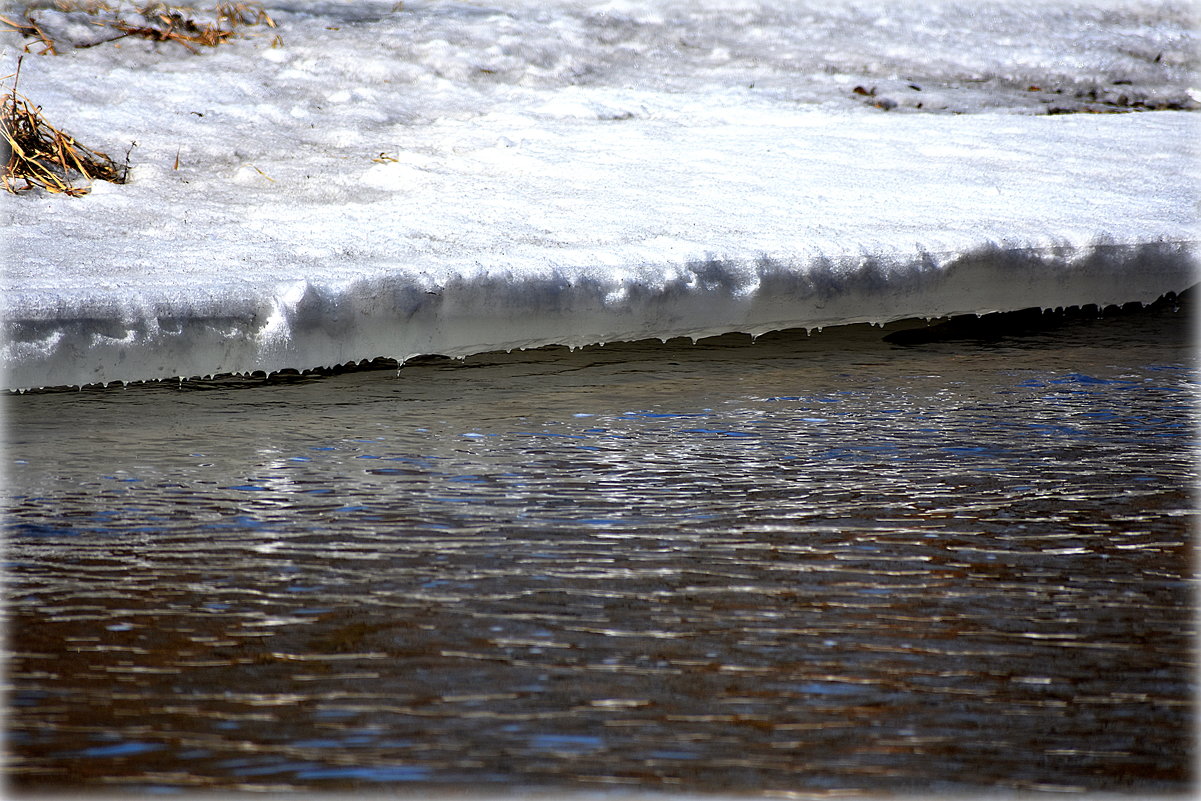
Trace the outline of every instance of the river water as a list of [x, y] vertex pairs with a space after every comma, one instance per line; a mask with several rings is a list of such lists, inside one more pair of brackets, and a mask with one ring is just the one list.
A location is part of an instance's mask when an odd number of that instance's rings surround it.
[[1191, 552], [1195, 380], [1188, 310], [1170, 302], [1146, 310], [1054, 316], [1012, 315], [923, 337], [863, 326], [765, 336], [494, 354], [316, 376], [230, 379], [18, 395], [7, 398], [8, 775], [15, 790], [406, 790], [527, 788], [782, 793], [1043, 791], [1186, 792], [1192, 777], [1194, 603]]

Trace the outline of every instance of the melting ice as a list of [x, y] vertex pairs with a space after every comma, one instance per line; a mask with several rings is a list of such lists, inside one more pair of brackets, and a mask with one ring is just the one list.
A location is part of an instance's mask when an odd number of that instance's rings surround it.
[[[266, 4], [277, 28], [249, 28], [225, 45], [195, 54], [173, 44], [131, 40], [24, 57], [19, 88], [54, 123], [91, 147], [120, 155], [131, 146], [132, 182], [96, 185], [83, 199], [33, 193], [5, 198], [4, 343], [0, 356], [10, 388], [319, 367], [367, 359], [732, 332], [1044, 307], [1149, 301], [1197, 282], [1197, 40], [1187, 4], [1078, 2], [957, 4], [949, 2], [539, 2], [407, 3], [328, 1]], [[41, 22], [67, 40], [95, 36], [69, 14], [45, 9]], [[11, 74], [26, 41], [13, 31], [0, 36], [0, 50]]]

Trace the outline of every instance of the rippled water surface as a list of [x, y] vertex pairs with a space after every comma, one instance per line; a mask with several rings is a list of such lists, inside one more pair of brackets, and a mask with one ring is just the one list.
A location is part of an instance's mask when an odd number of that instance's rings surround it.
[[1187, 314], [1168, 305], [1144, 311], [1001, 321], [1004, 335], [970, 328], [960, 338], [900, 344], [867, 327], [688, 343], [639, 343], [571, 352], [553, 349], [302, 378], [224, 380], [12, 396], [7, 400], [9, 772], [15, 788], [429, 790], [432, 786], [916, 792], [1003, 789], [1184, 792], [1190, 785], [1193, 667], [1191, 406], [1196, 397]]

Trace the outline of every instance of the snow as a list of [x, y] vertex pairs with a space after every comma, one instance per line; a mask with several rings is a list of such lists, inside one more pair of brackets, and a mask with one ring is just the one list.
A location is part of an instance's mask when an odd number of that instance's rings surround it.
[[[268, 3], [276, 28], [254, 26], [226, 44], [194, 54], [176, 45], [130, 39], [24, 58], [19, 89], [80, 142], [118, 157], [132, 144], [130, 184], [98, 184], [82, 199], [33, 192], [3, 199], [7, 260], [2, 285], [4, 385], [19, 388], [315, 368], [367, 359], [687, 336], [1071, 305], [1147, 302], [1198, 283], [1197, 36], [1189, 5], [1158, 2], [955, 3], [816, 2], [608, 2], [384, 3], [356, 2]], [[77, 15], [38, 11], [44, 29], [87, 45], [97, 36]], [[12, 69], [26, 40], [12, 32], [0, 36], [0, 53]], [[1046, 111], [1126, 111], [1134, 107], [1178, 110], [1047, 115]]]

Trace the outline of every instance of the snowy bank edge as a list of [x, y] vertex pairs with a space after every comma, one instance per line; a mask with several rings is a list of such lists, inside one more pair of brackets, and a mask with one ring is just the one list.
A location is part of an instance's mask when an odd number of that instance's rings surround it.
[[436, 285], [403, 272], [374, 274], [336, 286], [303, 280], [198, 293], [159, 288], [130, 294], [31, 292], [6, 298], [0, 367], [9, 390], [325, 368], [385, 357], [404, 362], [420, 355], [467, 356], [477, 353], [555, 345], [578, 346], [652, 338], [701, 337], [737, 332], [758, 335], [777, 330], [1012, 311], [1035, 307], [1047, 309], [1152, 302], [1167, 294], [1180, 293], [1201, 282], [1196, 241], [1164, 241], [1137, 243], [1002, 245], [991, 243], [952, 254], [877, 252], [837, 256], [711, 258], [662, 267], [615, 270], [612, 274], [551, 270], [535, 274], [481, 271], [462, 273]]

